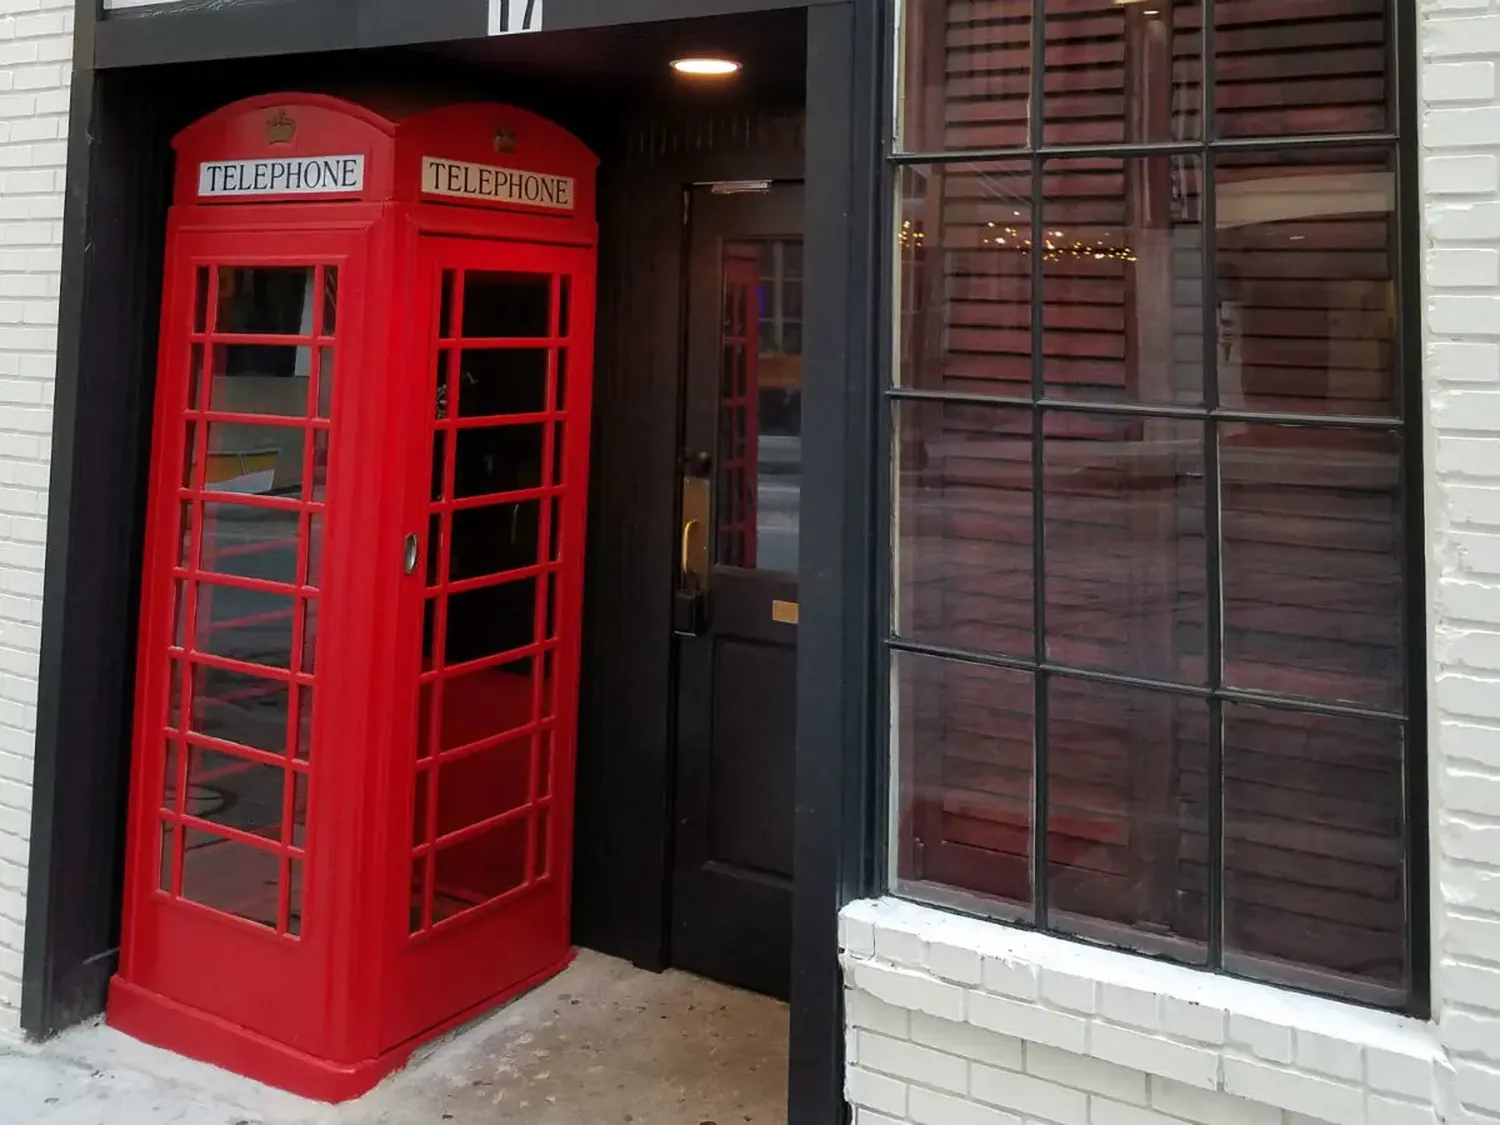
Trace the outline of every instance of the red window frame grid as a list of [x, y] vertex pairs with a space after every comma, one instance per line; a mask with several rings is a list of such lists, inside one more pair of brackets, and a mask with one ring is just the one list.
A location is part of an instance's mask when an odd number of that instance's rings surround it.
[[[159, 726], [167, 748], [166, 767], [175, 773], [168, 791], [166, 777], [158, 782], [159, 849], [172, 846], [169, 865], [158, 850], [158, 892], [185, 906], [231, 919], [260, 933], [273, 929], [242, 915], [183, 896], [186, 832], [195, 830], [275, 856], [279, 864], [275, 935], [297, 942], [306, 929], [291, 930], [293, 877], [300, 872], [304, 902], [309, 848], [293, 843], [297, 794], [311, 802], [311, 747], [302, 747], [302, 708], [315, 687], [315, 667], [303, 668], [306, 620], [315, 615], [321, 588], [307, 582], [312, 520], [322, 517], [325, 535], [333, 419], [320, 417], [323, 381], [329, 377], [337, 387], [337, 329], [325, 331], [328, 271], [345, 267], [342, 255], [324, 255], [316, 261], [238, 257], [194, 262], [188, 374], [177, 419], [185, 464], [173, 494], [177, 515], [175, 557], [170, 572], [174, 603], [174, 629], [168, 640], [169, 675], [160, 709], [168, 711], [175, 683], [182, 722], [168, 712]], [[191, 731], [193, 673], [195, 667], [214, 668], [288, 685], [288, 706], [285, 745], [279, 754]], [[297, 499], [221, 492], [207, 488], [208, 438], [212, 423], [302, 429], [305, 472]], [[292, 598], [291, 650], [286, 670], [197, 651], [201, 587], [230, 587]], [[285, 583], [204, 570], [202, 557], [206, 502], [298, 514], [295, 583]], [[306, 407], [301, 417], [214, 410], [212, 359], [215, 346], [234, 345], [308, 347], [311, 357]], [[283, 770], [283, 794], [278, 838], [272, 839], [193, 815], [186, 806], [194, 750], [230, 755], [249, 765], [272, 766]], [[228, 268], [274, 268], [284, 265], [313, 268], [313, 322], [309, 335], [218, 333], [220, 270]], [[240, 627], [276, 615], [258, 615], [215, 624], [214, 629]], [[319, 486], [317, 459], [322, 434], [323, 478]], [[181, 554], [184, 538], [189, 542], [186, 561]]]
[[[568, 285], [571, 311], [572, 270], [514, 271], [519, 275], [548, 277], [550, 334], [545, 337], [462, 337], [465, 275], [495, 271], [480, 267], [444, 268], [434, 297], [433, 322], [439, 326], [433, 343], [430, 367], [449, 387], [444, 412], [431, 420], [431, 440], [442, 444], [442, 484], [439, 497], [427, 504], [428, 528], [434, 515], [439, 519], [436, 548], [436, 581], [425, 584], [423, 600], [433, 603], [432, 666], [423, 652], [417, 692], [430, 691], [424, 717], [428, 729], [417, 737], [414, 783], [412, 878], [421, 906], [407, 939], [416, 942], [498, 909], [550, 880], [553, 865], [538, 844], [539, 826], [548, 826], [557, 786], [550, 775], [543, 794], [539, 777], [542, 741], [554, 739], [558, 716], [555, 667], [560, 646], [561, 581], [568, 555], [561, 519], [554, 551], [553, 526], [567, 492], [565, 445], [569, 413], [559, 372], [573, 341], [571, 325], [563, 324], [563, 285]], [[438, 834], [440, 777], [442, 765], [522, 740], [528, 743], [527, 802], [443, 834]], [[454, 512], [531, 501], [541, 500], [536, 563], [456, 582], [448, 581]], [[444, 660], [449, 602], [454, 595], [522, 582], [530, 578], [540, 579], [534, 596], [532, 643], [450, 666]], [[443, 690], [447, 681], [531, 658], [531, 715], [527, 723], [447, 749], [442, 748]], [[436, 862], [439, 852], [521, 820], [527, 823], [524, 877], [517, 885], [438, 920], [434, 905], [438, 891]], [[458, 431], [543, 425], [541, 486], [454, 499], [457, 437]], [[458, 376], [459, 359], [465, 351], [536, 350], [547, 349], [546, 411], [461, 417], [462, 380]], [[547, 755], [546, 769], [555, 770], [555, 746]], [[443, 296], [449, 297], [448, 322], [443, 324]], [[425, 800], [425, 808], [418, 819], [414, 801]]]

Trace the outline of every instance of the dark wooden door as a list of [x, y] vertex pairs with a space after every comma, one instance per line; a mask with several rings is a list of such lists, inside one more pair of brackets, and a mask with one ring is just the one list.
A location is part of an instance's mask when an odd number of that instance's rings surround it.
[[802, 309], [802, 186], [779, 184], [765, 191], [695, 188], [689, 206], [688, 321], [678, 613], [678, 756], [672, 899], [672, 962], [683, 969], [783, 998], [789, 990], [797, 635], [797, 570], [801, 451]]

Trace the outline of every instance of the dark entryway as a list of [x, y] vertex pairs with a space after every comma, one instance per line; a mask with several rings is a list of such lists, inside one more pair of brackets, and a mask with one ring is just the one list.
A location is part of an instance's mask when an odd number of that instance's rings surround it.
[[696, 186], [689, 196], [688, 308], [679, 574], [674, 626], [678, 637], [678, 718], [670, 958], [678, 967], [782, 997], [789, 988], [795, 751], [797, 568], [800, 518], [803, 273], [803, 193], [800, 185], [751, 183]]
[[[123, 749], [127, 745], [170, 136], [212, 106], [273, 88], [403, 96], [421, 89], [445, 99], [519, 102], [572, 130], [602, 157], [595, 430], [584, 609], [572, 935], [581, 944], [650, 968], [666, 968], [688, 948], [675, 939], [682, 647], [673, 634], [673, 597], [679, 567], [687, 259], [685, 205], [696, 183], [764, 179], [808, 184], [806, 432], [817, 436], [801, 452], [803, 526], [823, 529], [796, 545], [802, 585], [769, 600], [801, 604], [793, 626], [765, 606], [765, 637], [725, 633], [722, 645], [774, 650], [795, 643], [804, 689], [816, 667], [819, 692], [792, 692], [790, 647], [781, 672], [738, 678], [776, 688], [779, 713], [759, 701], [738, 701], [774, 735], [822, 748], [746, 794], [758, 803], [710, 826], [707, 855], [740, 859], [740, 866], [773, 880], [791, 867], [794, 788], [796, 890], [783, 889], [779, 926], [795, 899], [793, 1120], [831, 1120], [842, 1088], [835, 904], [866, 892], [871, 872], [862, 730], [871, 484], [860, 452], [877, 403], [865, 381], [847, 385], [846, 372], [871, 369], [870, 248], [863, 233], [876, 209], [880, 43], [876, 5], [841, 1], [716, 0], [694, 21], [677, 0], [559, 0], [543, 36], [480, 41], [474, 0], [433, 0], [418, 21], [385, 0], [355, 0], [311, 22], [286, 21], [283, 2], [172, 6], [103, 21], [92, 4], [81, 8], [71, 138], [24, 1023], [39, 1035], [98, 1011], [119, 933]], [[664, 61], [678, 53], [727, 50], [746, 64], [735, 86], [715, 90], [672, 86]], [[776, 833], [764, 830], [777, 784], [783, 796]], [[786, 953], [778, 954], [782, 981], [757, 986], [786, 993]], [[772, 241], [796, 242], [797, 229], [778, 228]], [[743, 743], [750, 730], [735, 720], [730, 733]], [[736, 839], [765, 852], [734, 851]]]

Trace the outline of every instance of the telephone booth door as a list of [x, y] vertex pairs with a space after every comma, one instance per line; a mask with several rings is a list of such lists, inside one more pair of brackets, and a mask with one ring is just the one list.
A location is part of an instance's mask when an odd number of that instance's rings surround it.
[[417, 274], [432, 299], [424, 369], [431, 372], [423, 413], [414, 416], [415, 501], [408, 511], [419, 558], [407, 585], [402, 666], [411, 703], [410, 803], [401, 814], [412, 830], [399, 866], [407, 891], [384, 1036], [395, 1043], [443, 1018], [554, 972], [570, 957], [569, 930], [572, 764], [577, 702], [583, 550], [586, 513], [594, 273], [592, 249], [423, 236]]
[[136, 813], [145, 812], [134, 874], [144, 888], [126, 917], [133, 968], [173, 1003], [214, 1012], [223, 1021], [299, 1045], [319, 1042], [326, 1012], [302, 999], [322, 988], [330, 934], [325, 886], [310, 877], [309, 853], [328, 842], [319, 840], [311, 775], [340, 724], [323, 682], [345, 657], [327, 637], [330, 529], [344, 517], [334, 457], [348, 437], [336, 391], [343, 371], [360, 369], [368, 231], [298, 233], [295, 253], [267, 251], [263, 233], [186, 231], [174, 236], [166, 291], [142, 628], [141, 693], [136, 722]]

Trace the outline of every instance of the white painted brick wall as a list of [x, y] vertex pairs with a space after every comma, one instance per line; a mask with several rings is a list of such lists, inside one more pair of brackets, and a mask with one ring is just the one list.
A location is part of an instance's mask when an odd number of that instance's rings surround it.
[[[1422, 110], [1422, 163], [1424, 222], [1425, 377], [1428, 409], [1428, 520], [1433, 690], [1430, 709], [1435, 1029], [1452, 1068], [1452, 1096], [1477, 1120], [1500, 1118], [1500, 319], [1500, 172], [1496, 172], [1500, 109], [1495, 67], [1500, 58], [1500, 6], [1485, 0], [1419, 0]], [[1378, 1083], [1398, 1094], [1409, 1092], [1422, 1079], [1385, 1061], [1375, 1072]], [[1403, 1115], [1382, 1102], [1372, 1102], [1370, 1120], [1396, 1123]]]
[[[849, 1098], [859, 1111], [926, 1125], [1044, 1125], [1435, 1125], [1455, 1119], [1460, 1073], [1450, 1061], [1436, 1025], [971, 919], [921, 905], [889, 899], [854, 904], [843, 912], [841, 932], [847, 989]], [[1473, 1019], [1452, 1029], [1479, 1054], [1500, 1064], [1500, 1026]], [[976, 984], [971, 963], [954, 957], [953, 948], [966, 949], [981, 963]]]
[[17, 1031], [18, 1021], [36, 706], [36, 688], [55, 359], [66, 137], [72, 55], [73, 0], [0, 0], [0, 1037]]
[[[915, 1037], [915, 1012], [925, 1013], [921, 1043], [943, 1054], [941, 1086], [910, 1056], [887, 1050], [867, 1056], [862, 1032], [851, 1039], [854, 1064], [888, 1080], [891, 1100], [876, 1106], [851, 1083], [857, 1125], [939, 1121], [946, 1125], [1174, 1125], [1433, 1125], [1437, 1122], [1500, 1123], [1500, 82], [1500, 0], [1394, 0], [1418, 7], [1423, 290], [1430, 699], [1429, 705], [1434, 1019], [1420, 1022], [1025, 933], [906, 903], [858, 903], [845, 912], [843, 938], [850, 1025], [887, 1038]], [[968, 1067], [968, 1095], [955, 1091], [959, 1065]]]

